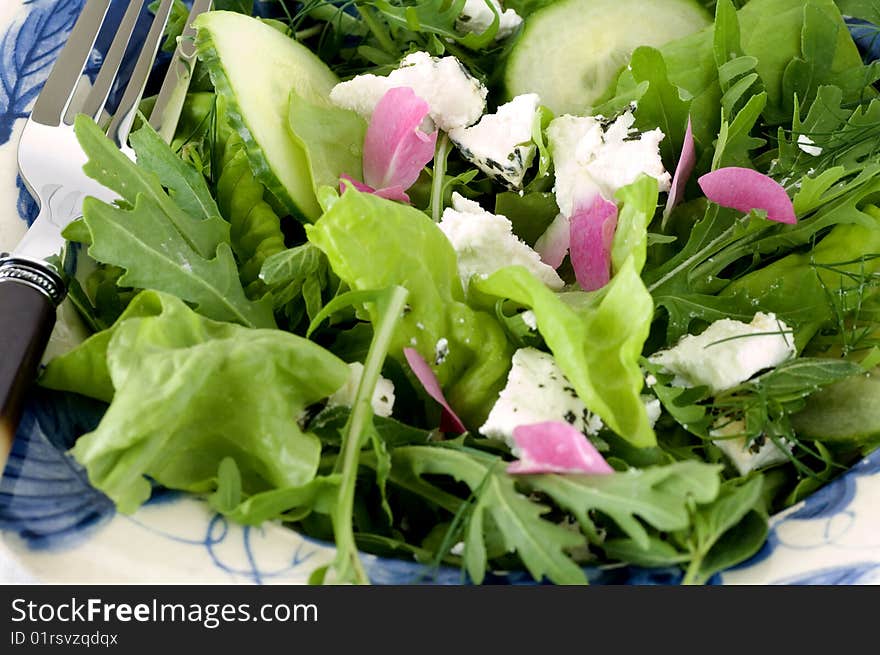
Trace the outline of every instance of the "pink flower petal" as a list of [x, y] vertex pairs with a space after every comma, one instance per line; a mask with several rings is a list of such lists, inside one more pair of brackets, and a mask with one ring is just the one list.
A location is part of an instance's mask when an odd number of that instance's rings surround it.
[[383, 189], [400, 186], [404, 191], [414, 184], [425, 165], [432, 160], [437, 137], [437, 130], [429, 135], [418, 129], [429, 112], [429, 105], [406, 86], [388, 90], [376, 106], [367, 130], [364, 145], [364, 181], [375, 189]]
[[409, 204], [410, 198], [399, 185], [387, 188], [376, 189], [366, 184], [359, 182], [346, 174], [342, 174], [340, 182], [340, 193], [344, 192], [346, 183], [350, 184], [357, 190], [361, 192], [369, 193], [388, 200], [398, 201]]
[[665, 210], [666, 214], [670, 213], [683, 197], [685, 188], [690, 178], [696, 163], [696, 155], [692, 127], [692, 123], [689, 116], [683, 146], [673, 178]]
[[540, 255], [542, 262], [555, 269], [561, 265], [569, 249], [570, 241], [570, 230], [569, 219], [560, 213], [535, 244], [535, 249]]
[[593, 291], [604, 287], [610, 280], [611, 256], [611, 247], [619, 213], [616, 205], [597, 194], [589, 205], [576, 205], [570, 224], [571, 259], [577, 281], [584, 290]]
[[698, 183], [708, 199], [716, 204], [743, 212], [749, 212], [753, 210], [765, 210], [769, 220], [787, 224], [795, 224], [797, 221], [792, 202], [784, 188], [770, 177], [752, 169], [736, 167], [727, 167], [709, 173], [699, 178]]
[[411, 369], [418, 379], [427, 393], [442, 406], [441, 430], [445, 432], [453, 432], [460, 434], [467, 432], [467, 429], [446, 400], [436, 376], [434, 372], [421, 355], [414, 348], [404, 348], [404, 354]]
[[518, 426], [513, 433], [513, 438], [517, 448], [519, 460], [507, 466], [507, 472], [514, 474], [567, 473], [608, 474], [615, 472], [587, 438], [570, 424], [560, 421], [552, 421], [534, 424]]

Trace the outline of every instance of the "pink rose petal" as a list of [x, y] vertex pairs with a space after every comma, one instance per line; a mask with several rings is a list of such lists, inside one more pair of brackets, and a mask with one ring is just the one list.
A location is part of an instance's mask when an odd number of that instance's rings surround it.
[[441, 430], [445, 432], [453, 432], [460, 434], [467, 432], [467, 429], [446, 400], [436, 376], [434, 372], [422, 356], [414, 348], [404, 348], [404, 354], [411, 369], [418, 379], [427, 393], [442, 406]]
[[340, 182], [340, 193], [344, 192], [346, 183], [350, 184], [357, 190], [361, 192], [369, 193], [388, 200], [397, 201], [409, 204], [410, 198], [399, 185], [387, 188], [379, 189], [378, 190], [366, 184], [359, 182], [346, 174], [342, 174]]
[[689, 116], [683, 146], [673, 178], [664, 213], [669, 214], [672, 210], [679, 202], [683, 196], [686, 185], [690, 178], [696, 163], [696, 155], [692, 127], [692, 123]]
[[436, 129], [430, 136], [418, 128], [429, 112], [429, 105], [406, 86], [388, 90], [375, 108], [367, 130], [364, 145], [364, 182], [374, 188], [381, 190], [400, 187], [402, 192], [414, 184], [426, 164], [432, 160], [437, 137]]
[[570, 424], [560, 421], [552, 421], [520, 426], [514, 429], [513, 436], [519, 460], [508, 465], [507, 473], [518, 474], [567, 473], [608, 474], [615, 472], [587, 438]]
[[577, 205], [570, 222], [570, 241], [571, 259], [577, 281], [584, 290], [593, 291], [604, 287], [610, 280], [611, 256], [611, 247], [619, 213], [616, 205], [597, 194], [589, 205]]
[[540, 255], [542, 262], [555, 269], [561, 265], [569, 249], [570, 241], [570, 232], [569, 219], [560, 213], [535, 244], [535, 249]]
[[754, 210], [765, 210], [769, 220], [787, 224], [795, 224], [797, 221], [792, 202], [784, 188], [770, 177], [752, 169], [736, 167], [727, 167], [709, 173], [699, 178], [698, 183], [709, 200], [724, 207], [732, 208], [745, 213]]

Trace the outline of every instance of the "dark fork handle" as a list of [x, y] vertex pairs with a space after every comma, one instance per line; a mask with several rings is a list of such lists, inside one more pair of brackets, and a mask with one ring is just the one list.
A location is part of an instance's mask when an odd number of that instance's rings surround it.
[[0, 476], [5, 465], [22, 412], [27, 393], [36, 379], [40, 362], [56, 320], [56, 309], [64, 295], [64, 286], [60, 277], [49, 267], [29, 260], [6, 258], [0, 260]]

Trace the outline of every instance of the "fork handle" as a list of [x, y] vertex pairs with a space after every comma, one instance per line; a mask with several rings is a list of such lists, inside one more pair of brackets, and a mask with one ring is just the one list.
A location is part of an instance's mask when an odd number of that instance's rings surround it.
[[0, 259], [0, 475], [5, 465], [22, 412], [27, 393], [36, 379], [40, 362], [56, 320], [56, 308], [64, 296], [64, 284], [60, 277], [47, 265], [34, 261], [11, 257]]

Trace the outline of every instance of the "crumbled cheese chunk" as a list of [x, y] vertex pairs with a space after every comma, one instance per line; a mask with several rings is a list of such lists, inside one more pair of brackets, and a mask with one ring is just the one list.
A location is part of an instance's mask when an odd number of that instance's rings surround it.
[[534, 158], [536, 147], [532, 140], [532, 129], [540, 102], [538, 94], [524, 94], [499, 107], [494, 114], [485, 114], [476, 125], [465, 128], [455, 128], [449, 132], [450, 138], [461, 151], [463, 156], [491, 177], [500, 179], [513, 189], [521, 189], [526, 172]]
[[[328, 399], [328, 407], [339, 406], [352, 407], [355, 401], [357, 392], [364, 370], [363, 364], [359, 362], [348, 363], [351, 372], [345, 384]], [[391, 416], [395, 399], [394, 386], [392, 381], [380, 376], [374, 391], [371, 401], [374, 414], [381, 417], [387, 417]]]
[[[745, 434], [745, 425], [743, 421], [730, 421], [723, 418], [716, 422], [716, 428], [710, 431], [710, 436], [715, 437], [713, 442], [731, 462], [741, 475], [745, 475], [752, 471], [776, 465], [788, 461], [789, 456], [772, 441], [763, 436], [759, 436], [748, 443]], [[784, 446], [790, 450], [793, 446], [783, 439]]]
[[815, 145], [815, 142], [809, 137], [803, 134], [798, 136], [797, 143], [800, 150], [809, 155], [814, 156], [819, 156], [823, 153], [823, 148]]
[[503, 440], [514, 448], [513, 431], [518, 426], [550, 421], [566, 421], [585, 434], [594, 436], [602, 427], [602, 421], [588, 410], [560, 369], [551, 355], [534, 348], [522, 348], [515, 352], [505, 388], [501, 392], [484, 425], [478, 429], [486, 437]]
[[532, 310], [527, 310], [519, 314], [523, 321], [530, 330], [537, 331], [538, 327], [537, 322], [537, 318], [535, 314]]
[[662, 410], [660, 400], [653, 396], [646, 394], [642, 394], [641, 399], [645, 407], [648, 417], [649, 423], [653, 429], [654, 426], [661, 416]]
[[440, 338], [435, 345], [435, 353], [434, 364], [438, 366], [444, 362], [449, 353], [449, 343], [447, 338]]
[[453, 193], [453, 207], [445, 209], [439, 226], [451, 243], [458, 256], [458, 270], [466, 290], [472, 275], [487, 275], [507, 266], [515, 265], [524, 266], [550, 288], [561, 289], [565, 284], [553, 268], [543, 263], [536, 252], [513, 233], [511, 223], [506, 217], [489, 213], [477, 203]]
[[[490, 27], [495, 18], [495, 13], [487, 4], [485, 0], [467, 0], [456, 23], [456, 29], [461, 32], [481, 34]], [[511, 35], [522, 24], [523, 20], [513, 9], [504, 10], [498, 0], [489, 0], [499, 15], [499, 24], [498, 31], [495, 36], [495, 40], [501, 40]]]
[[759, 371], [777, 366], [796, 354], [792, 330], [774, 315], [758, 312], [749, 324], [727, 318], [715, 321], [702, 334], [685, 336], [675, 347], [655, 353], [649, 359], [677, 376], [673, 383], [679, 386], [708, 386], [712, 392], [719, 392], [733, 387], [750, 378]]
[[578, 117], [567, 115], [554, 119], [548, 127], [547, 132], [555, 169], [556, 179], [554, 190], [560, 211], [566, 216], [572, 216], [577, 200], [591, 197], [590, 190], [601, 192], [606, 199], [612, 198], [617, 190], [633, 182], [643, 173], [658, 179], [660, 191], [669, 191], [672, 176], [664, 168], [658, 147], [665, 135], [659, 128], [639, 134], [632, 127], [635, 120], [631, 111], [627, 111], [606, 127], [601, 117]]
[[333, 103], [343, 108], [352, 110], [367, 118], [371, 116], [377, 104], [388, 90], [399, 87], [408, 87], [429, 105], [429, 115], [436, 126], [445, 131], [460, 127], [470, 126], [482, 116], [488, 92], [485, 86], [468, 72], [456, 57], [435, 58], [424, 52], [415, 52], [405, 57], [398, 68], [385, 77], [368, 74], [359, 75], [352, 79], [338, 84], [331, 91], [330, 98]]

